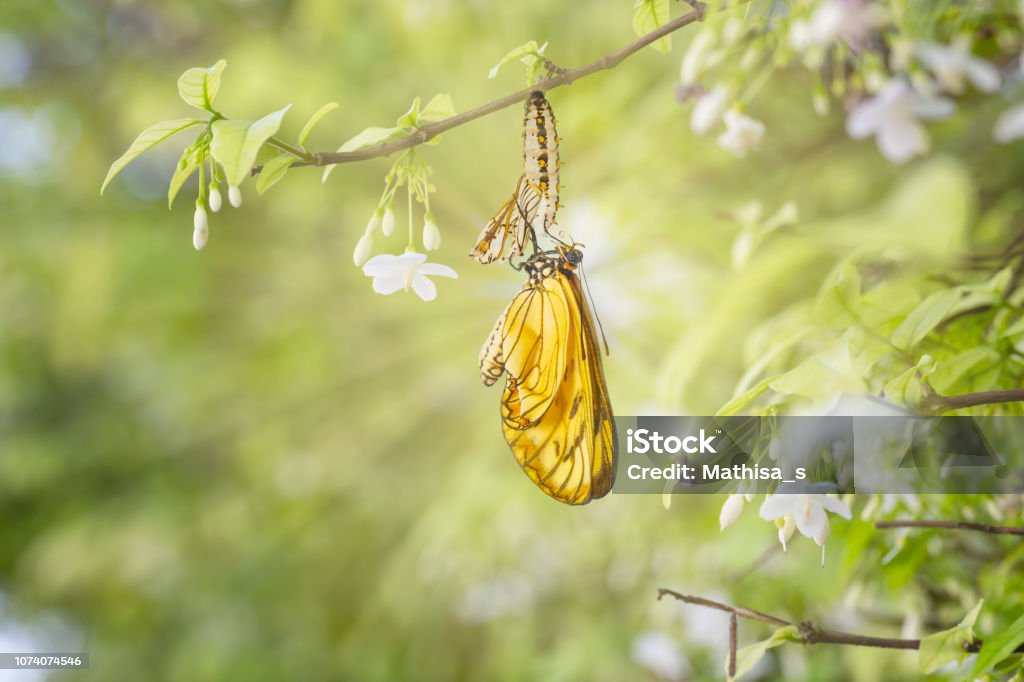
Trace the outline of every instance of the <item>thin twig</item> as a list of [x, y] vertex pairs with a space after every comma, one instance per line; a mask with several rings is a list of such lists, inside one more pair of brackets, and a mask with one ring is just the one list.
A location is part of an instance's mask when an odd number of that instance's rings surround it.
[[736, 613], [730, 614], [730, 626], [729, 633], [730, 639], [729, 648], [728, 671], [728, 675], [730, 679], [735, 677], [736, 673], [736, 657], [738, 638], [738, 618]]
[[953, 530], [969, 530], [992, 534], [1013, 535], [1024, 536], [1024, 527], [1004, 526], [958, 521], [924, 520], [896, 520], [894, 521], [879, 521], [874, 524], [876, 529], [911, 528], [931, 528]]
[[[297, 162], [292, 166], [323, 166], [361, 161], [373, 158], [386, 156], [424, 143], [442, 133], [525, 100], [534, 90], [549, 91], [598, 72], [612, 68], [641, 49], [686, 26], [701, 21], [706, 11], [705, 2], [689, 2], [694, 10], [670, 21], [621, 48], [585, 65], [575, 68], [553, 71], [552, 76], [535, 85], [515, 92], [483, 105], [440, 121], [423, 126], [413, 135], [365, 149], [349, 152], [312, 152], [313, 162]], [[253, 169], [253, 173], [260, 172], [258, 167]]]
[[[804, 621], [797, 624], [760, 612], [742, 607], [734, 606], [696, 596], [683, 594], [667, 588], [658, 588], [658, 600], [667, 595], [687, 603], [732, 613], [733, 618], [742, 617], [781, 627], [796, 625], [798, 634], [802, 642], [807, 645], [829, 644], [903, 650], [919, 650], [921, 640], [896, 638], [877, 637], [821, 628], [811, 621]], [[963, 648], [966, 652], [975, 653], [981, 650], [983, 643], [980, 639], [972, 642], [964, 642]], [[1013, 651], [1017, 653], [1024, 652], [1024, 645], [1020, 645]], [[734, 622], [730, 621], [730, 637]]]
[[1024, 401], [1024, 389], [986, 391], [954, 396], [944, 396], [936, 394], [928, 397], [922, 404], [925, 409], [938, 412], [945, 412], [983, 405]]

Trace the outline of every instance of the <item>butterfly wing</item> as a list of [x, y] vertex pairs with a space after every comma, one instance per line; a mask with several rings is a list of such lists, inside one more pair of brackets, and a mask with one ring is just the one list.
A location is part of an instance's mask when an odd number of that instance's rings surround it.
[[481, 232], [470, 256], [483, 264], [491, 263], [497, 260], [507, 260], [510, 256], [523, 255], [528, 240], [532, 239], [533, 233], [532, 224], [543, 201], [536, 187], [520, 177], [513, 195], [490, 220]]
[[[615, 429], [592, 322], [576, 276], [557, 272], [535, 284], [529, 284], [517, 295], [502, 318], [504, 367], [508, 374], [502, 401], [503, 433], [518, 462], [530, 478], [548, 495], [567, 504], [584, 504], [608, 493], [614, 481]], [[546, 346], [543, 353], [536, 350], [541, 344]], [[490, 356], [493, 360], [498, 355], [492, 350]]]

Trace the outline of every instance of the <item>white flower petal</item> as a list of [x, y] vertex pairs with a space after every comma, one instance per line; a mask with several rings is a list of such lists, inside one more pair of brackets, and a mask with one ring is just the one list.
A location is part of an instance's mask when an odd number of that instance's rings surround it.
[[455, 279], [459, 278], [457, 274], [451, 267], [437, 263], [425, 263], [419, 268], [419, 272], [424, 275], [433, 276], [441, 276]]
[[973, 58], [968, 61], [966, 68], [966, 74], [968, 78], [977, 89], [983, 92], [990, 93], [999, 89], [1001, 85], [1001, 78], [998, 70], [990, 63], [982, 59]]
[[435, 299], [437, 294], [437, 290], [436, 286], [431, 280], [424, 276], [416, 276], [412, 281], [412, 289], [423, 301], [431, 301]]
[[847, 119], [846, 126], [847, 133], [854, 139], [862, 139], [874, 133], [879, 127], [881, 123], [881, 108], [880, 103], [876, 98], [859, 103], [850, 113]]
[[[400, 275], [404, 270], [404, 266], [398, 261], [398, 257], [391, 254], [380, 254], [369, 259], [363, 266], [363, 272], [368, 276], [374, 277], [381, 276], [386, 276], [392, 274]], [[369, 235], [364, 235], [365, 239]]]
[[794, 495], [777, 494], [767, 497], [760, 507], [759, 514], [762, 519], [773, 521], [774, 520], [785, 517], [786, 515], [794, 513], [798, 496]]
[[878, 131], [877, 138], [878, 146], [881, 152], [886, 158], [895, 163], [904, 163], [916, 155], [927, 151], [929, 147], [929, 138], [923, 127], [913, 119], [902, 121], [894, 121], [883, 127]]
[[829, 528], [827, 515], [822, 507], [812, 495], [801, 495], [802, 499], [801, 508], [794, 516], [798, 531], [806, 537], [814, 539], [816, 543], [820, 545], [827, 539]]
[[385, 276], [374, 276], [372, 285], [375, 292], [380, 294], [387, 295], [394, 293], [404, 288], [405, 284], [405, 278], [400, 274], [390, 274]]
[[702, 135], [707, 133], [719, 119], [726, 105], [728, 96], [728, 90], [722, 86], [718, 86], [699, 98], [695, 104], [691, 113], [690, 122], [691, 129], [695, 134]]
[[852, 518], [852, 513], [849, 507], [840, 499], [826, 495], [820, 496], [820, 502], [824, 509], [840, 516], [848, 520]]

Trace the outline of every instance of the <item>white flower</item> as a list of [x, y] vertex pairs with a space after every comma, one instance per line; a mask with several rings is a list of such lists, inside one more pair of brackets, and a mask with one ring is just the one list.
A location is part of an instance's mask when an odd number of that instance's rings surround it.
[[965, 77], [981, 92], [992, 92], [1000, 88], [1001, 80], [998, 70], [990, 63], [971, 54], [969, 45], [963, 41], [956, 41], [950, 46], [933, 43], [921, 43], [917, 45], [916, 52], [923, 63], [933, 74], [946, 91], [957, 95], [963, 92]]
[[209, 186], [209, 197], [208, 201], [211, 211], [215, 212], [219, 212], [222, 206], [222, 198], [219, 190], [219, 186], [213, 181]]
[[854, 46], [862, 46], [872, 31], [880, 26], [884, 20], [882, 8], [869, 0], [826, 0], [812, 15], [810, 22], [808, 42], [820, 45], [825, 45], [839, 38]]
[[[851, 511], [847, 505], [837, 498], [822, 494], [776, 494], [766, 498], [760, 509], [760, 515], [764, 520], [774, 521], [792, 516], [798, 530], [801, 534], [814, 540], [817, 545], [823, 546], [831, 533], [826, 510], [848, 519], [852, 517]], [[785, 547], [782, 529], [780, 529], [780, 539]]]
[[395, 215], [393, 205], [389, 205], [384, 213], [381, 225], [382, 232], [385, 236], [389, 236], [394, 232], [395, 226]]
[[353, 261], [356, 267], [362, 267], [368, 260], [372, 252], [373, 244], [371, 232], [368, 230], [360, 239], [357, 244], [353, 253]]
[[690, 124], [691, 129], [695, 134], [702, 135], [707, 133], [719, 119], [726, 106], [729, 93], [728, 89], [723, 86], [716, 86], [715, 88], [699, 97], [695, 104], [691, 113]]
[[802, 19], [796, 19], [791, 22], [789, 32], [789, 42], [791, 47], [798, 52], [803, 52], [813, 44], [814, 37], [811, 32], [811, 27], [809, 22]]
[[993, 130], [993, 136], [996, 141], [1000, 143], [1007, 143], [1024, 136], [1024, 104], [1011, 107], [1004, 111], [998, 119]]
[[423, 243], [425, 248], [429, 250], [435, 250], [439, 248], [441, 244], [441, 235], [432, 215], [427, 213], [423, 230]]
[[194, 222], [193, 245], [196, 250], [202, 250], [206, 244], [208, 239], [208, 219], [206, 210], [201, 201], [197, 200], [194, 216]]
[[242, 204], [242, 197], [240, 189], [238, 186], [230, 186], [228, 193], [229, 203], [235, 208], [240, 208]]
[[427, 276], [441, 276], [456, 279], [458, 274], [448, 266], [434, 263], [427, 263], [425, 254], [410, 251], [398, 256], [387, 254], [376, 255], [364, 264], [363, 271], [368, 276], [373, 277], [373, 288], [375, 292], [385, 295], [391, 294], [401, 289], [414, 291], [423, 301], [432, 301], [436, 296], [436, 286]]
[[675, 681], [684, 679], [689, 671], [689, 666], [678, 645], [668, 634], [661, 632], [648, 632], [637, 636], [633, 641], [631, 654], [634, 661], [655, 675], [658, 680]]
[[763, 123], [755, 119], [748, 117], [734, 109], [726, 112], [723, 117], [727, 130], [718, 137], [718, 145], [738, 157], [744, 157], [751, 150], [757, 147], [765, 132], [765, 127]]
[[953, 113], [955, 106], [951, 100], [944, 98], [930, 98], [920, 95], [903, 79], [895, 79], [886, 84], [877, 95], [858, 104], [849, 114], [846, 126], [848, 135], [859, 140], [874, 134], [880, 151], [886, 158], [895, 163], [902, 163], [928, 150], [930, 143], [928, 134], [917, 119], [937, 119], [947, 117]]

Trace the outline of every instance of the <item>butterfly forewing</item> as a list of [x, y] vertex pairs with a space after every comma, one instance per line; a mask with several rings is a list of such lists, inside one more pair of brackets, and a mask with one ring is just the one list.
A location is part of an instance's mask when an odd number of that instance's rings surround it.
[[[515, 457], [528, 476], [549, 496], [569, 504], [583, 504], [608, 493], [614, 480], [615, 430], [593, 324], [576, 274], [560, 260], [551, 259], [539, 269], [531, 271], [531, 278], [507, 308], [480, 355], [485, 383], [503, 368], [507, 373], [501, 408], [503, 432]], [[493, 338], [499, 331], [503, 338], [500, 344]]]

